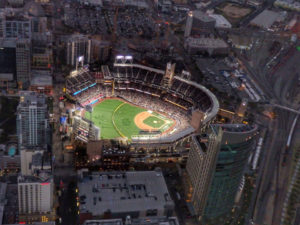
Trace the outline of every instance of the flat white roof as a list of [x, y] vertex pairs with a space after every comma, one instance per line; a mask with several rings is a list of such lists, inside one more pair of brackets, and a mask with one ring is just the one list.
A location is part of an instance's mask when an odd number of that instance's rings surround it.
[[48, 75], [37, 75], [33, 76], [33, 77], [31, 81], [31, 85], [38, 86], [52, 86], [52, 76]]
[[81, 213], [88, 212], [92, 213], [93, 216], [102, 215], [109, 209], [111, 213], [136, 212], [145, 211], [149, 209], [165, 210], [167, 205], [173, 208], [174, 204], [170, 196], [162, 173], [158, 171], [140, 171], [136, 172], [115, 172], [93, 173], [90, 175], [84, 176], [78, 183], [79, 195], [79, 199], [81, 199], [81, 203], [79, 209]]
[[264, 11], [254, 18], [250, 23], [250, 24], [261, 27], [267, 29], [271, 27], [275, 21], [281, 17], [281, 15], [280, 13], [268, 10], [264, 10]]
[[221, 39], [217, 38], [194, 38], [190, 37], [186, 39], [186, 43], [191, 47], [200, 48], [204, 47], [207, 48], [214, 48], [212, 49], [221, 48], [227, 48], [228, 46], [226, 42]]
[[223, 16], [219, 14], [210, 14], [209, 16], [215, 19], [216, 21], [216, 25], [214, 25], [218, 28], [231, 28], [232, 26], [228, 20]]

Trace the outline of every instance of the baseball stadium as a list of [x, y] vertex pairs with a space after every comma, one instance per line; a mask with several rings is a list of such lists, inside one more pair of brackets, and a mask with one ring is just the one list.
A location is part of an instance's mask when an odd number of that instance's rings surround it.
[[116, 139], [125, 140], [132, 144], [166, 143], [172, 143], [187, 137], [210, 123], [215, 117], [219, 108], [219, 104], [213, 93], [203, 86], [190, 80], [192, 75], [185, 71], [179, 74], [175, 74], [175, 64], [167, 63], [166, 70], [162, 70], [133, 63], [132, 57], [128, 56], [117, 56], [114, 63], [111, 67], [103, 65], [100, 72], [93, 73], [84, 67], [72, 73], [66, 80], [66, 87], [67, 95], [76, 102], [75, 116], [76, 120], [74, 131], [76, 138], [83, 141], [105, 139]]

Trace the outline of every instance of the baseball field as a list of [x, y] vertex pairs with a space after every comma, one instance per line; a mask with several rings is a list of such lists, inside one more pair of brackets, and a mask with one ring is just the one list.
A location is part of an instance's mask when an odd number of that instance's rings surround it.
[[96, 126], [100, 128], [101, 139], [113, 139], [122, 137], [126, 137], [130, 140], [132, 136], [143, 135], [153, 132], [157, 132], [162, 133], [168, 131], [174, 124], [176, 122], [169, 118], [165, 115], [142, 108], [124, 101], [120, 99], [106, 99], [96, 104], [93, 107], [92, 115], [91, 113], [85, 111], [84, 115], [87, 119], [92, 120]]

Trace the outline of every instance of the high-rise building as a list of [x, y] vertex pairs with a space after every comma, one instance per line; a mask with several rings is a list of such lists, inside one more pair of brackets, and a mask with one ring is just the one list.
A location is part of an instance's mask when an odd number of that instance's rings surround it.
[[209, 126], [205, 132], [205, 133], [192, 136], [191, 147], [190, 149], [186, 167], [185, 186], [186, 195], [187, 199], [186, 200], [192, 207], [196, 215], [201, 216], [203, 212], [205, 205], [211, 182], [213, 172], [214, 172], [216, 161], [219, 151], [222, 135], [222, 130], [217, 127]]
[[[10, 88], [15, 88], [17, 83], [16, 82], [16, 66], [18, 62], [16, 62], [16, 42], [12, 40], [2, 40], [0, 43], [0, 87], [9, 89]], [[0, 22], [0, 36], [1, 34], [1, 21]], [[0, 19], [1, 20], [1, 16]]]
[[72, 35], [67, 41], [66, 43], [67, 47], [67, 64], [69, 65], [76, 66], [77, 61], [80, 56], [83, 56], [84, 62], [85, 64], [90, 62], [91, 52], [91, 41], [87, 36], [83, 35]]
[[16, 66], [17, 81], [20, 89], [22, 89], [28, 87], [30, 83], [30, 76], [31, 62], [30, 64], [31, 58], [30, 60], [31, 54], [30, 48], [31, 46], [30, 41], [26, 39], [21, 39], [16, 42], [16, 54], [17, 68]]
[[52, 50], [49, 45], [46, 41], [32, 41], [32, 62], [31, 66], [32, 70], [51, 70], [52, 60]]
[[92, 39], [92, 52], [91, 61], [93, 62], [97, 61], [104, 62], [107, 60], [108, 60], [110, 52], [111, 46], [109, 41], [94, 39]]
[[30, 19], [23, 16], [13, 16], [5, 15], [7, 16], [2, 18], [4, 18], [4, 27], [5, 25], [4, 33], [4, 37], [7, 38], [21, 38], [26, 39], [31, 38], [31, 23]]
[[[186, 200], [199, 220], [203, 222], [213, 221], [217, 224], [222, 224], [223, 216], [228, 215], [234, 206], [235, 201], [245, 170], [251, 151], [255, 148], [257, 131], [257, 127], [243, 124], [227, 124], [225, 125], [210, 125], [203, 134], [197, 134], [192, 137], [191, 147], [188, 158], [186, 168], [185, 184]], [[221, 221], [216, 221], [221, 218]]]
[[21, 146], [26, 147], [31, 147], [44, 146], [47, 142], [48, 120], [47, 106], [45, 96], [34, 92], [26, 91], [22, 91], [20, 94], [20, 102], [17, 109], [17, 125], [18, 139], [19, 149]]
[[[255, 148], [258, 131], [257, 133], [257, 126], [251, 126], [243, 124], [228, 124], [224, 125], [214, 125], [217, 127], [221, 127], [223, 133], [220, 150], [217, 160], [216, 168], [213, 177], [204, 213], [203, 220], [214, 220], [222, 218], [230, 213], [234, 205], [234, 201], [246, 167], [251, 151]], [[219, 220], [218, 224], [221, 224]]]
[[214, 18], [211, 17], [203, 12], [201, 11], [197, 10], [195, 11], [191, 11], [188, 13], [185, 30], [184, 37], [186, 37], [198, 35], [207, 35], [212, 33], [215, 27], [216, 22]]
[[30, 61], [31, 53], [30, 49], [31, 45], [29, 39], [2, 39], [0, 42], [0, 86], [10, 88], [15, 88], [18, 81], [20, 88], [28, 86], [30, 81]]
[[[51, 176], [44, 179], [34, 176], [18, 176], [18, 194], [19, 214], [24, 215], [48, 213], [53, 211], [53, 179]], [[37, 221], [39, 220], [34, 220]]]
[[[14, 71], [17, 73], [13, 80], [14, 82], [17, 81], [20, 89], [28, 88], [30, 83], [31, 49], [32, 25], [31, 17], [25, 16], [18, 12], [7, 10], [0, 13], [0, 38], [4, 38], [0, 42], [0, 47], [7, 45], [8, 42], [10, 42], [10, 48], [14, 48], [15, 56], [12, 54], [9, 55], [13, 58], [12, 63], [8, 63], [11, 65], [16, 61]], [[12, 83], [11, 77], [7, 72], [5, 79], [6, 82]]]

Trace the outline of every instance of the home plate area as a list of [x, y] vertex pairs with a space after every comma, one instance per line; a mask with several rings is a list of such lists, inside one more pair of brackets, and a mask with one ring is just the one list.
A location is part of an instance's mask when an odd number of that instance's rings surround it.
[[139, 129], [149, 131], [153, 131], [158, 130], [166, 123], [165, 120], [159, 118], [151, 112], [147, 111], [139, 113], [135, 117], [135, 123]]

